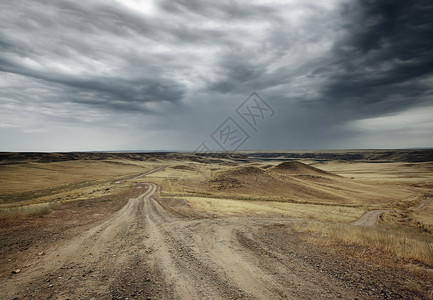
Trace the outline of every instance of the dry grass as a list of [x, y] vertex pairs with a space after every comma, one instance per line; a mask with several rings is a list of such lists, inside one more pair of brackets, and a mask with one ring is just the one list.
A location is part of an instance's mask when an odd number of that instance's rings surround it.
[[0, 209], [26, 205], [57, 201], [68, 201], [99, 197], [118, 189], [120, 186], [112, 182], [121, 179], [128, 179], [143, 173], [153, 168], [151, 164], [142, 162], [114, 161], [68, 161], [64, 162], [42, 163], [27, 163], [12, 165], [0, 165]]
[[261, 169], [265, 164], [254, 163], [245, 165], [264, 172], [257, 174], [250, 174], [236, 173], [244, 167], [232, 167], [225, 165], [217, 165], [189, 164], [187, 170], [179, 168], [168, 168], [164, 171], [146, 178], [160, 185], [163, 195], [168, 196], [186, 195], [233, 199], [247, 199], [281, 201], [300, 203], [311, 203], [333, 205], [360, 206], [370, 209], [395, 207], [398, 203], [405, 206], [410, 207], [417, 198], [417, 193], [400, 184], [376, 184], [370, 181], [356, 180], [344, 177], [323, 176], [313, 176], [297, 174], [281, 174], [274, 172], [273, 168]]
[[296, 224], [292, 227], [295, 231], [307, 233], [314, 233], [317, 235], [311, 235], [307, 238], [309, 241], [326, 245], [331, 245], [336, 242], [344, 244], [376, 249], [400, 258], [414, 260], [433, 266], [433, 237], [429, 234], [419, 232], [400, 226], [384, 226], [362, 227], [345, 224], [328, 224], [306, 223]]
[[196, 184], [208, 179], [212, 177], [216, 170], [225, 170], [229, 168], [228, 166], [220, 164], [211, 164], [213, 163], [206, 164], [186, 162], [181, 163], [177, 161], [168, 161], [163, 164], [168, 166], [165, 170], [149, 175], [146, 179], [159, 184], [162, 183], [165, 187], [169, 188], [169, 183], [175, 184], [186, 180], [192, 184]]
[[348, 178], [352, 178], [369, 182], [406, 183], [419, 182], [421, 178], [427, 179], [427, 178], [431, 179], [433, 172], [433, 163], [431, 162], [408, 163], [404, 162], [382, 163], [368, 163], [354, 162], [348, 161], [346, 162], [335, 161], [316, 163], [312, 165], [323, 170], [341, 175]]
[[12, 165], [0, 165], [0, 195], [4, 195], [20, 193], [31, 192], [38, 190], [51, 189], [60, 186], [64, 186], [88, 182], [112, 179], [133, 174], [140, 174], [151, 169], [151, 166], [140, 162], [108, 161], [67, 161], [65, 162], [39, 163], [28, 163]]
[[129, 187], [131, 183], [117, 184], [113, 182], [122, 179], [129, 179], [155, 168], [154, 164], [137, 161], [90, 161], [74, 161], [43, 163], [29, 163], [6, 165], [0, 165], [0, 219], [18, 218], [43, 215], [48, 213], [55, 207], [64, 202], [98, 198], [109, 195], [120, 193]]
[[364, 213], [363, 209], [356, 207], [347, 207], [323, 205], [303, 204], [289, 203], [269, 201], [255, 201], [239, 200], [215, 198], [193, 197], [187, 197], [185, 199], [193, 208], [218, 215], [231, 215], [236, 214], [259, 215], [277, 215], [297, 218], [312, 219], [328, 222], [349, 222], [355, 220]]
[[433, 231], [433, 203], [430, 203], [425, 209], [421, 211], [417, 211], [412, 213], [412, 216], [414, 219], [422, 224], [424, 224], [427, 229], [428, 227], [432, 233]]
[[0, 208], [0, 219], [23, 218], [29, 217], [40, 216], [47, 214], [53, 209], [58, 208], [60, 203], [42, 203], [34, 204], [4, 208]]

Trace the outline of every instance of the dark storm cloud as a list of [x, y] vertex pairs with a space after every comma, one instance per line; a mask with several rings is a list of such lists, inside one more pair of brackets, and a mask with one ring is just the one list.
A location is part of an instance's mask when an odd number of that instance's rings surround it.
[[354, 17], [348, 20], [346, 26], [348, 33], [347, 38], [336, 42], [333, 53], [333, 60], [328, 66], [316, 69], [311, 75], [326, 78], [327, 82], [320, 90], [322, 99], [332, 106], [350, 107], [353, 115], [369, 116], [389, 112], [399, 111], [411, 106], [415, 106], [426, 101], [426, 96], [431, 96], [433, 90], [431, 83], [433, 72], [433, 18], [433, 2], [426, 0], [416, 1], [360, 1], [358, 5], [348, 8], [348, 13]]
[[[213, 68], [192, 75], [203, 81], [202, 89], [225, 94], [235, 90], [242, 94], [258, 85], [268, 88], [273, 85], [280, 85], [291, 77], [278, 71], [265, 76], [269, 63], [279, 60], [291, 46], [304, 41], [295, 33], [297, 24], [285, 25], [285, 16], [279, 12], [281, 5], [243, 5], [224, 2], [174, 1], [161, 2], [158, 6], [171, 13], [160, 18], [144, 17], [113, 2], [101, 2], [79, 3], [68, 1], [55, 2], [51, 1], [39, 2], [15, 1], [12, 7], [5, 7], [5, 23], [1, 37], [0, 70], [44, 80], [53, 84], [60, 84], [70, 88], [84, 89], [100, 95], [93, 102], [100, 103], [103, 98], [107, 107], [111, 106], [111, 100], [124, 102], [125, 106], [138, 102], [170, 101], [177, 102], [183, 99], [188, 88], [171, 72], [175, 71], [196, 72], [193, 64], [201, 63], [198, 56]], [[99, 63], [110, 69], [110, 73], [101, 73], [91, 68]], [[147, 43], [154, 47], [167, 47], [167, 51], [146, 51]], [[312, 7], [307, 9], [318, 12], [320, 7]], [[213, 75], [205, 72], [215, 72], [217, 78], [212, 79]], [[90, 98], [80, 102], [92, 103]], [[196, 18], [191, 23], [191, 14]], [[255, 32], [254, 25], [260, 29]], [[215, 24], [203, 26], [210, 22]]]
[[[171, 65], [173, 57], [158, 53], [148, 56], [135, 50], [134, 45], [122, 45], [126, 38], [134, 39], [144, 37], [152, 39], [161, 34], [140, 17], [128, 11], [104, 5], [94, 5], [94, 10], [89, 10], [88, 3], [79, 5], [71, 2], [32, 2], [16, 1], [13, 6], [3, 11], [5, 22], [1, 36], [0, 71], [22, 75], [44, 80], [50, 84], [59, 84], [65, 87], [65, 98], [70, 99], [71, 89], [86, 90], [94, 93], [95, 99], [77, 99], [78, 102], [103, 104], [117, 109], [122, 108], [118, 103], [123, 103], [124, 109], [129, 109], [137, 102], [169, 101], [174, 102], [181, 100], [185, 92], [183, 85], [166, 76], [166, 71], [177, 64]], [[99, 72], [98, 67], [112, 69], [112, 72]], [[140, 47], [140, 40], [136, 43]]]
[[[37, 130], [55, 131], [57, 125], [95, 127], [103, 131], [120, 127], [123, 134], [127, 127], [132, 137], [148, 132], [160, 148], [193, 148], [243, 101], [253, 91], [258, 91], [271, 102], [278, 113], [263, 130], [265, 137], [257, 136], [251, 145], [258, 148], [293, 147], [315, 148], [324, 146], [327, 139], [331, 143], [342, 141], [355, 134], [349, 123], [377, 117], [431, 104], [433, 59], [432, 55], [432, 5], [427, 1], [356, 1], [346, 0], [322, 1], [294, 1], [261, 0], [247, 1], [152, 0], [34, 1], [18, 0], [0, 4], [0, 120], [0, 129], [10, 135]], [[147, 147], [134, 141], [120, 148]]]

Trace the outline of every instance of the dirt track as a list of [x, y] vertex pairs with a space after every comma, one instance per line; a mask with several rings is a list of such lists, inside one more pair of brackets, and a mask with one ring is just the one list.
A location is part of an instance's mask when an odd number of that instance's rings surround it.
[[151, 197], [158, 188], [154, 183], [139, 186], [143, 191], [140, 197], [130, 199], [126, 205], [101, 224], [93, 227], [72, 238], [50, 246], [45, 255], [26, 261], [27, 267], [19, 273], [1, 278], [0, 299], [7, 299], [49, 298], [58, 299], [148, 299], [223, 299], [248, 298], [271, 299], [287, 298], [292, 299], [333, 299], [340, 297], [346, 299], [405, 298], [409, 296], [417, 298], [401, 285], [409, 277], [399, 270], [354, 262], [337, 253], [325, 252], [304, 243], [294, 235], [290, 237], [288, 233], [290, 224], [299, 220], [286, 218], [234, 217], [219, 218], [181, 213], [162, 200], [156, 201]]
[[360, 218], [350, 224], [360, 226], [372, 226], [376, 224], [378, 220], [379, 217], [384, 213], [388, 211], [389, 210], [371, 210], [362, 215]]
[[[390, 210], [385, 210], [381, 209], [383, 210], [373, 210], [369, 211], [364, 214], [358, 219], [354, 221], [350, 224], [360, 226], [374, 226], [377, 222], [379, 218], [381, 215]], [[433, 199], [428, 199], [420, 204], [420, 205], [414, 208], [413, 207], [413, 211], [420, 211], [424, 210], [427, 206], [433, 202]]]
[[429, 199], [425, 201], [415, 208], [412, 210], [417, 211], [421, 211], [425, 209], [426, 207], [427, 209], [427, 206], [433, 202], [433, 199]]

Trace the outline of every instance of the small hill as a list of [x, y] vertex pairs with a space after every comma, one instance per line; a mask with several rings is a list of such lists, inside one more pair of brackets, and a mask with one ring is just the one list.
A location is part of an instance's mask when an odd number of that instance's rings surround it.
[[178, 170], [182, 170], [193, 171], [197, 170], [193, 167], [188, 165], [177, 165], [170, 167], [170, 168]]
[[236, 168], [226, 171], [222, 174], [220, 175], [229, 176], [255, 176], [262, 175], [266, 174], [266, 171], [260, 168], [252, 166], [246, 166], [242, 167]]
[[288, 201], [318, 203], [330, 203], [351, 204], [355, 200], [368, 202], [378, 200], [370, 185], [352, 181], [345, 178], [305, 164], [297, 161], [290, 161], [265, 169], [250, 164], [242, 166], [229, 168], [214, 173], [210, 179], [201, 181], [196, 183], [195, 187], [198, 191], [208, 195], [218, 195], [218, 197], [238, 199], [239, 198], [258, 198], [275, 201]]
[[239, 167], [233, 168], [229, 170], [217, 173], [212, 179], [207, 182], [207, 183], [211, 189], [223, 190], [227, 189], [240, 188], [248, 186], [254, 182], [268, 183], [272, 178], [266, 171], [260, 168], [252, 166], [245, 166], [243, 167]]
[[321, 177], [326, 176], [339, 177], [338, 175], [319, 169], [297, 161], [288, 161], [280, 164], [274, 167], [270, 168], [271, 171], [282, 174], [291, 175], [296, 175], [321, 176]]

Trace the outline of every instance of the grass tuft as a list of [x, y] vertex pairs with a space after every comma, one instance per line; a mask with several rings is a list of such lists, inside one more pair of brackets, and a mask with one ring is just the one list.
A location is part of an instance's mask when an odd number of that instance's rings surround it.
[[0, 219], [24, 218], [29, 217], [36, 217], [45, 215], [49, 213], [53, 209], [57, 208], [61, 204], [53, 202], [47, 203], [42, 203], [10, 207], [4, 208], [0, 208]]
[[357, 246], [376, 249], [404, 259], [408, 259], [418, 261], [428, 265], [433, 266], [433, 239], [431, 235], [424, 233], [406, 229], [400, 226], [384, 226], [362, 227], [354, 226], [346, 224], [328, 224], [305, 223], [301, 224], [294, 224], [293, 229], [299, 232], [314, 233], [319, 234], [319, 240], [312, 236], [310, 240], [330, 245], [335, 242]]

